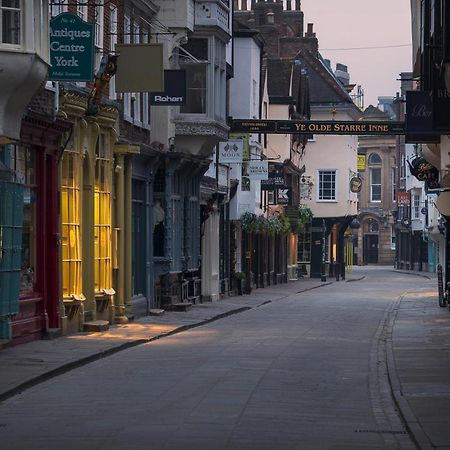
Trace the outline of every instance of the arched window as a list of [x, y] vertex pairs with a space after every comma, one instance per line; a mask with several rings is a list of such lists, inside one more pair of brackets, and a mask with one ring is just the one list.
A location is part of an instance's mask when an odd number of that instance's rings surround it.
[[382, 161], [380, 156], [376, 153], [371, 153], [369, 157], [368, 162], [369, 165], [377, 165], [382, 164]]
[[378, 222], [374, 220], [370, 220], [369, 223], [369, 232], [374, 233], [378, 233], [379, 231], [379, 224]]
[[382, 196], [382, 171], [381, 167], [382, 161], [380, 156], [376, 153], [372, 153], [369, 157], [368, 162], [370, 169], [370, 202], [381, 202]]

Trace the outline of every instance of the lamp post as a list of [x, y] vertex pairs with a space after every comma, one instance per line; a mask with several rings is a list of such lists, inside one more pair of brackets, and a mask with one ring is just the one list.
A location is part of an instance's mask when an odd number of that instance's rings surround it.
[[322, 264], [321, 277], [321, 281], [324, 282], [326, 281], [326, 275], [325, 271], [326, 263], [326, 228], [325, 219], [322, 219]]

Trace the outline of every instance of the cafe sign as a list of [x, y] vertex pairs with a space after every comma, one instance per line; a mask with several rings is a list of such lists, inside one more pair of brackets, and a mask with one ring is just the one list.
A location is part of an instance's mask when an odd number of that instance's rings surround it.
[[49, 73], [49, 79], [53, 81], [90, 81], [93, 79], [94, 59], [94, 24], [86, 22], [79, 18], [76, 14], [70, 13], [62, 13], [50, 21], [50, 59], [51, 67]]

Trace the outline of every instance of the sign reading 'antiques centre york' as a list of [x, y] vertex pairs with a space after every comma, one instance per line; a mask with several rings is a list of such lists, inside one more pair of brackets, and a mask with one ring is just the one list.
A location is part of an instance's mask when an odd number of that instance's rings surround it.
[[404, 122], [372, 122], [350, 121], [308, 121], [286, 120], [245, 120], [233, 119], [230, 124], [233, 132], [265, 133], [272, 134], [322, 134], [345, 135], [401, 135], [405, 134], [405, 126]]
[[79, 18], [76, 14], [70, 13], [62, 13], [50, 21], [50, 58], [51, 66], [49, 74], [49, 79], [55, 81], [91, 81], [93, 78], [94, 34], [94, 24], [88, 23]]

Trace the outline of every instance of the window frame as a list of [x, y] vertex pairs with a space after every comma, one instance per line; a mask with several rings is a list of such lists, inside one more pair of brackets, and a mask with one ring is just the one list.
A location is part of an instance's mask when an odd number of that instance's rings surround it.
[[411, 216], [412, 220], [420, 220], [421, 201], [421, 197], [419, 193], [412, 193], [411, 206]]
[[[25, 39], [24, 38], [24, 21], [25, 9], [23, 0], [19, 0], [19, 7], [11, 7], [3, 6], [3, 0], [0, 0], [0, 45], [3, 47], [13, 49], [18, 49], [23, 47]], [[6, 12], [10, 11], [17, 12], [19, 13], [19, 20], [18, 43], [3, 42], [3, 14], [6, 10]]]
[[[76, 149], [66, 148], [62, 159], [61, 194], [61, 254], [62, 274], [61, 278], [62, 284], [62, 294], [64, 299], [83, 298], [82, 289], [82, 258], [81, 227], [82, 223], [81, 216], [81, 155]], [[72, 160], [73, 167], [72, 177], [68, 176], [64, 178], [65, 165], [69, 156]], [[74, 214], [65, 221], [66, 203], [64, 198], [67, 191], [67, 214], [71, 204], [75, 211]], [[70, 248], [68, 250], [68, 258], [64, 258], [64, 248], [66, 239], [68, 247], [74, 247], [72, 254]], [[72, 180], [72, 185], [64, 185], [64, 180]], [[71, 245], [71, 239], [74, 239], [74, 246]], [[72, 200], [68, 199], [72, 193]], [[68, 265], [67, 270], [65, 269], [64, 265]]]
[[[382, 201], [382, 170], [381, 166], [379, 167], [378, 167], [374, 166], [376, 167], [371, 167], [369, 168], [370, 174], [370, 202], [373, 203], [381, 203]], [[375, 200], [374, 197], [374, 190], [373, 188], [378, 185], [380, 190], [379, 195], [379, 200]], [[380, 182], [375, 184], [373, 181], [374, 176], [373, 178], [374, 171], [379, 171], [379, 174]]]
[[111, 157], [109, 145], [109, 138], [107, 134], [100, 132], [96, 146], [95, 162], [94, 185], [94, 283], [95, 295], [105, 295], [112, 287], [112, 271], [113, 263], [111, 239], [112, 241], [112, 186], [111, 163]]
[[[336, 169], [326, 168], [328, 169], [317, 169], [317, 181], [316, 200], [317, 202], [330, 203], [336, 203], [338, 198], [338, 188], [337, 184], [338, 178], [338, 170]], [[332, 189], [333, 193], [332, 198], [322, 198], [321, 190], [322, 191], [324, 190], [322, 186], [323, 183], [322, 176], [327, 173], [333, 174], [334, 180], [331, 181], [332, 185]]]

